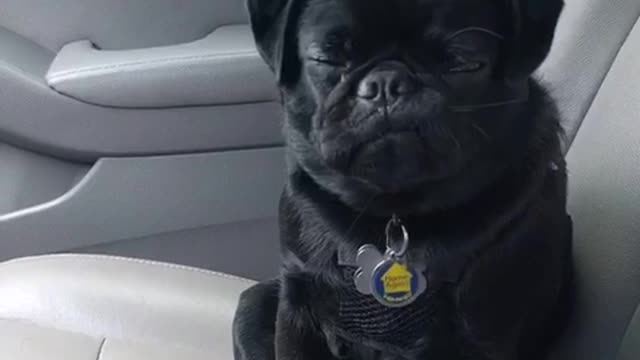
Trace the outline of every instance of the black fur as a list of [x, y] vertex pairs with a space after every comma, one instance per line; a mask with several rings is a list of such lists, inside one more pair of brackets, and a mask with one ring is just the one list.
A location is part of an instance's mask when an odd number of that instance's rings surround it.
[[[243, 295], [234, 326], [236, 360], [394, 359], [501, 360], [544, 359], [562, 322], [569, 291], [571, 260], [571, 222], [566, 211], [566, 170], [561, 151], [561, 132], [557, 111], [545, 88], [530, 76], [547, 55], [563, 2], [559, 0], [249, 0], [249, 9], [259, 50], [278, 77], [284, 105], [289, 179], [281, 200], [280, 217], [283, 265], [280, 279], [259, 285]], [[398, 321], [416, 311], [426, 318], [407, 340], [411, 345], [394, 346], [383, 339], [357, 336], [342, 325], [342, 304], [355, 293], [350, 271], [336, 261], [338, 252], [353, 255], [362, 244], [373, 244], [384, 250], [384, 227], [394, 213], [401, 217], [411, 235], [410, 259], [415, 266], [425, 266], [431, 288], [417, 305], [389, 314], [391, 327], [404, 328]]]

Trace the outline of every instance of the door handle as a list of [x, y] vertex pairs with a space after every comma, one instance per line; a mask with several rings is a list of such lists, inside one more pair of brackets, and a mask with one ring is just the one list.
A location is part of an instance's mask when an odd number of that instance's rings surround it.
[[64, 46], [56, 56], [46, 76], [47, 84], [57, 92], [91, 104], [122, 108], [153, 108], [269, 102], [278, 98], [273, 76], [258, 54], [250, 29], [248, 25], [231, 25], [220, 27], [204, 38], [194, 42], [169, 46], [127, 50], [103, 51], [87, 40], [77, 41]]

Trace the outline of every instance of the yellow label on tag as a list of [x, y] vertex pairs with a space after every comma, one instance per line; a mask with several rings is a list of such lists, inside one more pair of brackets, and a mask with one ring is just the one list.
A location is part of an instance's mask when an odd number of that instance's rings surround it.
[[382, 277], [384, 289], [385, 294], [412, 294], [412, 286], [411, 282], [413, 276], [406, 266], [398, 263], [394, 263], [389, 269]]

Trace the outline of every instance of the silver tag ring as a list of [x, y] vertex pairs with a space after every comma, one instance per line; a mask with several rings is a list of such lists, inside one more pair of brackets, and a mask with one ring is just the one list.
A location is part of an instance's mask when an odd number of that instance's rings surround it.
[[[409, 235], [407, 229], [398, 219], [394, 217], [391, 221], [389, 221], [386, 227], [386, 244], [387, 248], [391, 255], [397, 257], [401, 257], [405, 256], [408, 251], [409, 247]], [[392, 231], [395, 226], [400, 227], [403, 237], [400, 249], [398, 250], [394, 249], [394, 241]]]

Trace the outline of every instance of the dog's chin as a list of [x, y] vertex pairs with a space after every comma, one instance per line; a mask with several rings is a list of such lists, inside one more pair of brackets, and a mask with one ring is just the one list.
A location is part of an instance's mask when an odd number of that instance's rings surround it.
[[348, 166], [341, 170], [345, 176], [350, 177], [371, 187], [381, 194], [391, 194], [403, 192], [410, 190], [425, 183], [442, 180], [448, 176], [451, 164], [443, 164], [437, 156], [429, 151], [415, 131], [402, 131], [389, 133], [370, 141], [364, 142], [354, 149], [351, 154]]

